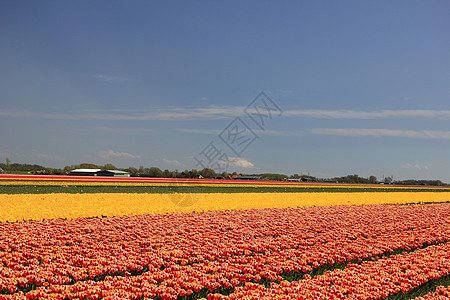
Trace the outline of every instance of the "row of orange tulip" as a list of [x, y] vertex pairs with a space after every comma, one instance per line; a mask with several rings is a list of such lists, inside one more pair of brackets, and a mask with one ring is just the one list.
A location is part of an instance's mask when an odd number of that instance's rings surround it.
[[440, 278], [450, 274], [450, 244], [443, 244], [432, 246], [409, 253], [393, 256], [375, 261], [368, 261], [361, 264], [351, 264], [342, 270], [329, 271], [313, 278], [307, 275], [304, 280], [289, 282], [284, 280], [279, 284], [271, 284], [270, 288], [266, 288], [262, 285], [254, 283], [247, 284], [242, 287], [237, 287], [232, 295], [211, 294], [207, 296], [209, 300], [259, 299], [364, 299], [371, 300], [382, 299], [398, 293], [406, 293], [430, 280]]
[[[119, 293], [124, 293], [133, 299], [141, 297], [171, 299], [190, 294], [204, 295], [236, 287], [236, 293], [248, 287], [238, 287], [250, 282], [280, 282], [287, 278], [297, 280], [336, 266], [367, 259], [377, 260], [379, 256], [450, 241], [450, 204], [410, 206], [379, 205], [375, 206], [347, 206], [230, 211], [92, 219], [56, 220], [0, 224], [0, 292], [8, 294], [7, 298], [24, 296], [35, 299], [50, 298], [104, 298]], [[433, 249], [441, 249], [438, 253], [443, 257], [449, 253], [449, 247], [431, 246], [425, 249], [411, 253], [418, 263], [428, 262], [423, 253], [434, 255]], [[344, 271], [354, 274], [359, 267], [350, 264]], [[430, 264], [430, 272], [440, 272], [440, 266]], [[388, 284], [380, 279], [374, 280], [380, 288]]]
[[422, 297], [418, 297], [414, 299], [416, 300], [443, 300], [450, 299], [450, 287], [438, 286], [435, 292], [432, 292], [427, 294]]

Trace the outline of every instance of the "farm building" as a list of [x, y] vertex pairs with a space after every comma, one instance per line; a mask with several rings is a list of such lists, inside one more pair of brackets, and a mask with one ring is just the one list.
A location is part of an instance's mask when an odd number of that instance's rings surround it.
[[260, 180], [263, 178], [260, 176], [238, 176], [233, 179], [237, 180]]
[[76, 169], [71, 171], [68, 175], [81, 176], [102, 176], [123, 177], [128, 177], [131, 175], [128, 173], [123, 171], [115, 170], [111, 170], [91, 169]]
[[97, 172], [101, 171], [101, 169], [77, 169], [70, 171], [68, 175], [81, 176], [97, 176]]
[[97, 171], [97, 176], [105, 176], [122, 177], [128, 177], [131, 175], [127, 172], [116, 170], [102, 170], [98, 172]]

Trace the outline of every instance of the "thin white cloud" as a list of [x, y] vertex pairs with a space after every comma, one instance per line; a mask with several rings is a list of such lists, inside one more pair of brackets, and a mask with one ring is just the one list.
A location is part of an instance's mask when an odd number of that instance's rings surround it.
[[131, 78], [114, 76], [101, 74], [94, 75], [94, 77], [97, 81], [103, 82], [114, 83], [132, 82], [136, 81], [135, 80]]
[[243, 158], [239, 157], [228, 157], [228, 161], [229, 165], [237, 167], [247, 168], [251, 168], [254, 167], [254, 164], [247, 160]]
[[383, 137], [381, 136], [402, 137], [414, 138], [435, 139], [450, 139], [450, 131], [437, 131], [423, 130], [419, 131], [409, 130], [387, 129], [370, 129], [348, 128], [315, 128], [309, 130], [309, 133], [316, 134], [328, 135], [351, 136], [355, 137], [364, 136]]
[[182, 129], [177, 129], [176, 131], [188, 133], [197, 134], [216, 135], [220, 134], [223, 130], [215, 129], [198, 129], [180, 128]]
[[294, 94], [294, 90], [277, 89], [276, 89], [276, 91], [275, 89], [276, 93], [281, 94], [287, 96], [292, 96]]
[[[207, 107], [155, 107], [144, 109], [89, 109], [74, 111], [70, 113], [58, 113], [3, 110], [0, 109], [0, 117], [54, 119], [77, 120], [106, 120], [110, 121], [119, 120], [141, 121], [152, 120], [182, 121], [189, 120], [213, 120], [230, 119], [239, 116], [245, 116], [244, 110], [245, 106], [209, 106]], [[325, 119], [372, 119], [395, 118], [450, 118], [450, 110], [391, 110], [369, 111], [339, 110], [283, 110], [283, 115], [289, 117], [301, 117]], [[281, 115], [280, 113], [272, 112], [272, 117]], [[252, 112], [252, 107], [247, 111]]]
[[109, 127], [101, 126], [97, 126], [95, 127], [91, 127], [92, 129], [104, 132], [109, 132], [117, 134], [117, 133], [124, 134], [145, 134], [154, 133], [154, 130], [149, 128], [121, 128]]
[[4, 110], [0, 110], [0, 116], [5, 117], [13, 117], [11, 118], [18, 117], [25, 117], [27, 116], [25, 112], [13, 111]]
[[406, 169], [419, 170], [419, 171], [426, 170], [430, 170], [430, 168], [426, 165], [424, 165], [416, 164], [407, 163], [403, 165], [402, 168]]
[[[313, 129], [297, 130], [285, 130], [281, 131], [271, 130], [252, 130], [258, 135], [285, 136], [303, 136], [308, 134], [331, 135], [357, 137], [371, 136], [374, 137], [403, 137], [410, 138], [433, 139], [450, 139], [450, 131], [415, 130], [385, 129], [372, 129], [350, 128], [311, 128]], [[181, 128], [176, 131], [196, 134], [216, 135], [220, 134], [223, 130], [213, 129], [195, 129]]]
[[104, 159], [117, 158], [128, 158], [137, 159], [142, 157], [138, 155], [134, 155], [126, 152], [116, 152], [112, 150], [107, 150], [105, 151], [101, 150], [103, 151], [98, 151], [98, 156]]
[[0, 115], [1, 117], [22, 118], [28, 118], [49, 119], [65, 119], [78, 120], [83, 119], [74, 115], [65, 114], [57, 113], [54, 114], [42, 112], [18, 111], [2, 110], [0, 110], [0, 111]]
[[176, 160], [168, 160], [170, 159], [163, 158], [162, 160], [163, 162], [174, 166], [185, 167], [185, 164], [182, 163]]
[[225, 119], [242, 115], [244, 114], [244, 107], [240, 107], [232, 106], [223, 107], [209, 106], [211, 107], [193, 108], [181, 108], [163, 109], [155, 111], [153, 114], [146, 116], [154, 119], [163, 120], [212, 120]]
[[[176, 129], [176, 131], [188, 133], [197, 134], [213, 135], [218, 135], [222, 132], [223, 132], [226, 127], [222, 128], [224, 129], [194, 129], [184, 128]], [[274, 135], [278, 136], [281, 135], [281, 132], [270, 130], [266, 130], [252, 129], [253, 132], [258, 135]]]
[[122, 120], [138, 121], [155, 120], [181, 121], [184, 120], [210, 120], [229, 119], [233, 117], [244, 115], [244, 107], [229, 106], [223, 107], [209, 106], [211, 107], [173, 107], [141, 109], [94, 109], [75, 111], [71, 113], [54, 113], [40, 112], [20, 111], [0, 110], [0, 116], [7, 117], [37, 118], [44, 119], [86, 120], [105, 120], [109, 121]]
[[450, 118], [450, 111], [446, 110], [441, 111], [439, 110], [391, 110], [369, 111], [341, 110], [288, 110], [283, 112], [285, 116], [296, 117], [309, 117], [313, 118], [334, 119], [372, 119], [387, 118], [410, 117], [432, 118], [437, 117]]

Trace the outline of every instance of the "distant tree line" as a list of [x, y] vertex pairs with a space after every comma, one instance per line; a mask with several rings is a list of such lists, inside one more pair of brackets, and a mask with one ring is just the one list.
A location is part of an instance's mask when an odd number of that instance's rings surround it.
[[341, 183], [352, 183], [369, 184], [373, 184], [377, 183], [377, 179], [375, 176], [371, 176], [368, 178], [361, 177], [356, 174], [352, 175], [348, 175], [344, 177], [338, 177], [331, 179], [334, 181]]
[[415, 185], [434, 186], [443, 186], [448, 185], [439, 180], [415, 180], [409, 179], [411, 180], [396, 181], [395, 184], [404, 185]]
[[15, 163], [7, 165], [8, 164], [0, 163], [0, 167], [6, 172], [21, 172], [38, 171], [43, 170], [46, 168], [45, 167], [36, 164], [30, 165], [32, 164], [21, 164]]
[[62, 169], [58, 169], [50, 168], [35, 164], [25, 164], [13, 163], [6, 157], [6, 163], [0, 163], [0, 172], [9, 173], [21, 173], [55, 175], [67, 175], [71, 170], [78, 169], [91, 169], [114, 170], [119, 170], [129, 172], [130, 176], [137, 177], [172, 178], [218, 178], [229, 179], [234, 178], [239, 175], [260, 176], [262, 180], [279, 181], [285, 181], [291, 179], [302, 182], [329, 182], [340, 183], [363, 184], [375, 184], [377, 183], [407, 185], [440, 186], [448, 185], [439, 180], [412, 180], [393, 181], [391, 177], [386, 177], [380, 183], [374, 175], [367, 178], [362, 177], [356, 174], [328, 179], [323, 179], [308, 175], [300, 175], [296, 174], [289, 176], [283, 174], [273, 173], [251, 174], [225, 173], [217, 174], [213, 169], [207, 168], [200, 170], [194, 169], [181, 171], [177, 170], [162, 170], [157, 167], [148, 167], [140, 166], [139, 168], [131, 167], [124, 169], [120, 169], [110, 163], [103, 165], [98, 165], [90, 163], [84, 163], [77, 165], [66, 166]]

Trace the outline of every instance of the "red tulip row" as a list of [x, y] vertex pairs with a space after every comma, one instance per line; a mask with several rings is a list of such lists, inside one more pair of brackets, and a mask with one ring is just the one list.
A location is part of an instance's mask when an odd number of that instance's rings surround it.
[[432, 292], [423, 296], [424, 297], [418, 297], [414, 299], [416, 300], [435, 300], [450, 299], [450, 286], [446, 288], [443, 286], [438, 286], [435, 292]]
[[428, 247], [413, 252], [393, 256], [375, 261], [368, 261], [361, 264], [350, 264], [343, 270], [326, 271], [323, 275], [313, 277], [306, 275], [304, 280], [290, 282], [284, 281], [279, 284], [271, 284], [270, 288], [266, 288], [262, 285], [254, 283], [247, 284], [242, 287], [237, 287], [234, 293], [228, 296], [217, 294], [210, 294], [207, 298], [211, 300], [248, 299], [376, 299], [381, 299], [399, 293], [406, 293], [433, 279], [437, 279], [450, 274], [450, 243]]
[[[205, 296], [212, 293], [237, 291], [246, 283], [253, 282], [260, 283], [281, 282], [285, 279], [299, 280], [306, 274], [313, 276], [338, 267], [347, 270], [360, 260], [377, 260], [379, 256], [394, 254], [450, 241], [450, 204], [445, 204], [415, 206], [354, 206], [255, 210], [163, 215], [94, 219], [60, 220], [0, 224], [0, 293], [6, 294], [8, 299], [15, 297], [32, 299], [53, 298], [58, 299], [71, 298], [91, 299], [112, 297], [129, 298], [150, 298], [175, 299], [181, 296]], [[419, 251], [435, 249], [431, 246]]]

